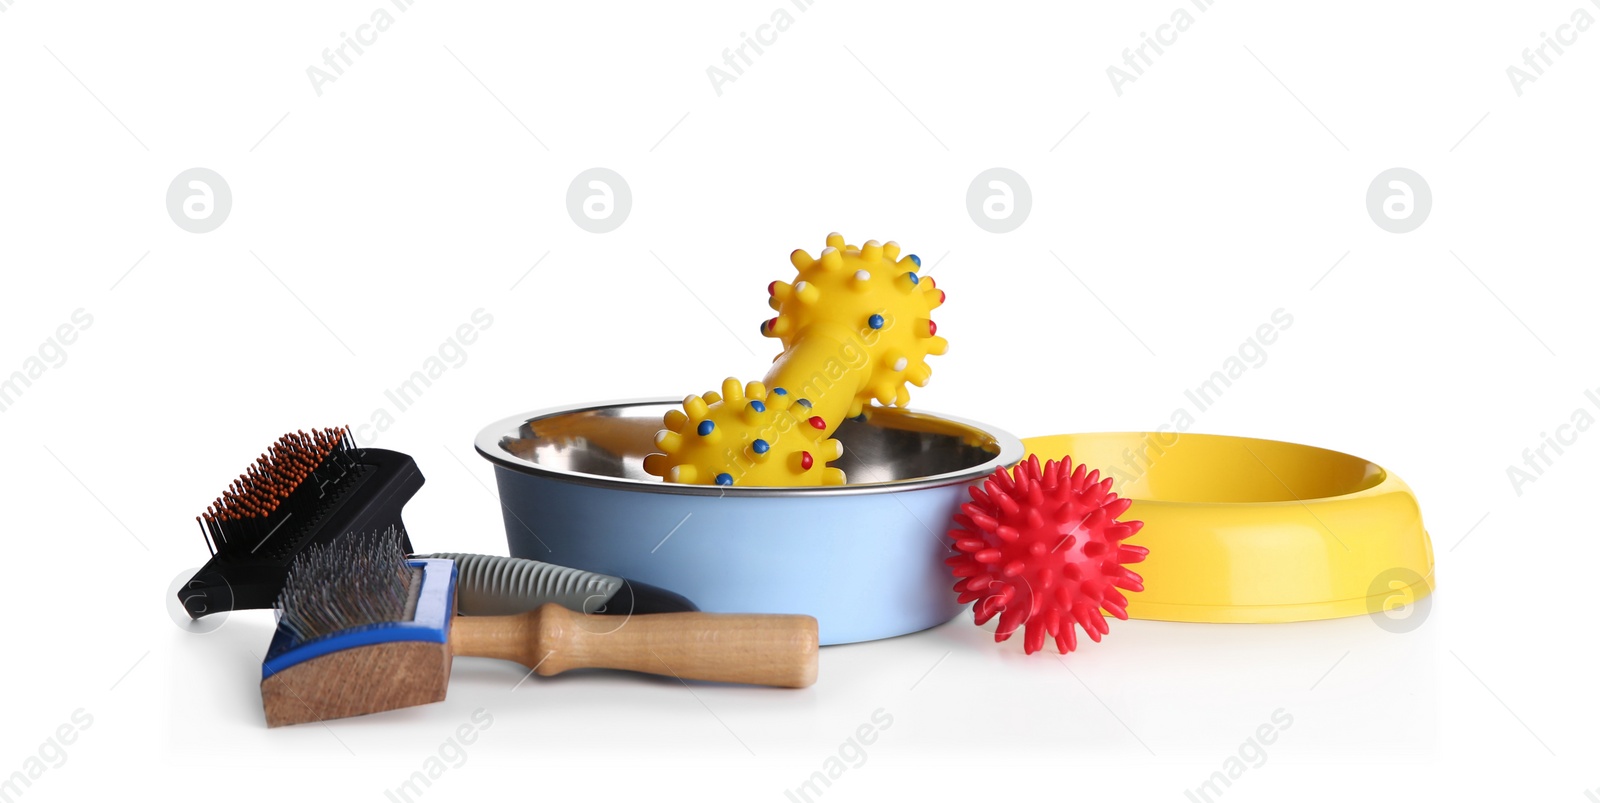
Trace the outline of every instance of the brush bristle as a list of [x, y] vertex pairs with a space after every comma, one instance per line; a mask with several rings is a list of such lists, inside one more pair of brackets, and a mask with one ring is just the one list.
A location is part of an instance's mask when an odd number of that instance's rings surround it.
[[[360, 471], [356, 448], [347, 427], [286, 433], [251, 465], [197, 518], [213, 555], [248, 553], [262, 557], [293, 555], [296, 538], [308, 521], [314, 520], [317, 509], [345, 488]], [[269, 538], [276, 542], [264, 553], [260, 553]], [[298, 526], [284, 526], [296, 518]]]
[[275, 605], [280, 615], [279, 626], [302, 643], [323, 635], [360, 626], [401, 620], [405, 614], [411, 594], [412, 571], [408, 564], [400, 532], [391, 526], [385, 533], [352, 533], [341, 536], [328, 543], [313, 546], [296, 556], [284, 587]]

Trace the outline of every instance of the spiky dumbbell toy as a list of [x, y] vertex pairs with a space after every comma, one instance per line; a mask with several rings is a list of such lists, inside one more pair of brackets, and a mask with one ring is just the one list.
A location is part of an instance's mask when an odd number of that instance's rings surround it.
[[904, 406], [911, 398], [906, 384], [926, 385], [931, 373], [926, 357], [945, 353], [948, 344], [929, 315], [946, 297], [931, 278], [919, 277], [920, 260], [914, 255], [901, 256], [898, 244], [868, 241], [858, 249], [835, 232], [815, 259], [803, 250], [793, 251], [790, 260], [799, 273], [794, 282], [773, 281], [768, 287], [769, 303], [778, 314], [761, 325], [763, 335], [779, 339], [784, 348], [761, 384], [724, 380], [722, 392], [686, 398], [682, 411], [669, 411], [655, 442], [661, 451], [646, 458], [645, 470], [670, 482], [731, 485], [797, 486], [843, 484], [843, 471], [825, 465], [843, 454], [832, 434], [844, 419], [858, 416], [869, 403]]

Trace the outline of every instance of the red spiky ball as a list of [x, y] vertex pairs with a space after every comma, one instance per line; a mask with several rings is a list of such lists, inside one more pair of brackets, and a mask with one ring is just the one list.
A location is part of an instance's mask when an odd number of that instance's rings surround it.
[[1117, 521], [1133, 501], [1111, 492], [1112, 481], [1080, 464], [1073, 468], [1070, 456], [1041, 465], [1036, 454], [1010, 472], [1003, 467], [969, 491], [973, 501], [963, 504], [949, 533], [958, 554], [945, 560], [958, 580], [954, 587], [962, 603], [977, 601], [973, 614], [978, 626], [999, 615], [996, 642], [1005, 641], [1025, 623], [1024, 649], [1029, 655], [1042, 648], [1047, 635], [1052, 637], [1063, 655], [1077, 648], [1076, 626], [1080, 625], [1095, 643], [1110, 630], [1101, 609], [1126, 621], [1127, 598], [1116, 589], [1143, 591], [1142, 578], [1124, 565], [1143, 561], [1149, 550], [1123, 542], [1141, 529], [1141, 521]]

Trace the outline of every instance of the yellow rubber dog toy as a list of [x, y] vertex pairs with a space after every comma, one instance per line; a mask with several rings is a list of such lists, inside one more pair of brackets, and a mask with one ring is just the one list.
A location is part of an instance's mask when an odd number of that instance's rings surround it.
[[906, 383], [924, 386], [932, 375], [926, 357], [945, 353], [948, 345], [929, 316], [945, 299], [933, 280], [919, 276], [920, 260], [914, 255], [901, 256], [898, 244], [868, 241], [858, 249], [835, 232], [815, 259], [803, 250], [793, 251], [790, 260], [799, 273], [792, 283], [776, 281], [769, 285], [770, 304], [779, 314], [762, 324], [762, 334], [779, 339], [784, 347], [764, 380], [743, 386], [734, 378], [725, 379], [721, 392], [685, 398], [683, 411], [669, 411], [655, 442], [661, 452], [646, 457], [645, 470], [670, 482], [729, 485], [794, 486], [843, 484], [844, 472], [824, 465], [842, 455], [842, 446], [830, 436], [843, 420], [859, 415], [872, 402], [905, 407], [911, 397]]

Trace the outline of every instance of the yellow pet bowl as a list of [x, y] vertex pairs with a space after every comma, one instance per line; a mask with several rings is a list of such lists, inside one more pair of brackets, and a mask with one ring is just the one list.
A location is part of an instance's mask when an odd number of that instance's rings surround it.
[[1116, 492], [1135, 501], [1125, 517], [1144, 521], [1144, 528], [1131, 541], [1151, 550], [1146, 562], [1134, 568], [1144, 577], [1145, 591], [1130, 596], [1130, 618], [1192, 622], [1257, 623], [1304, 621], [1389, 612], [1428, 596], [1434, 585], [1432, 548], [1413, 492], [1398, 476], [1365, 459], [1319, 448], [1276, 441], [1214, 435], [1155, 432], [1057, 435], [1023, 439], [1026, 450], [1047, 459], [1067, 456], [1113, 478]]

